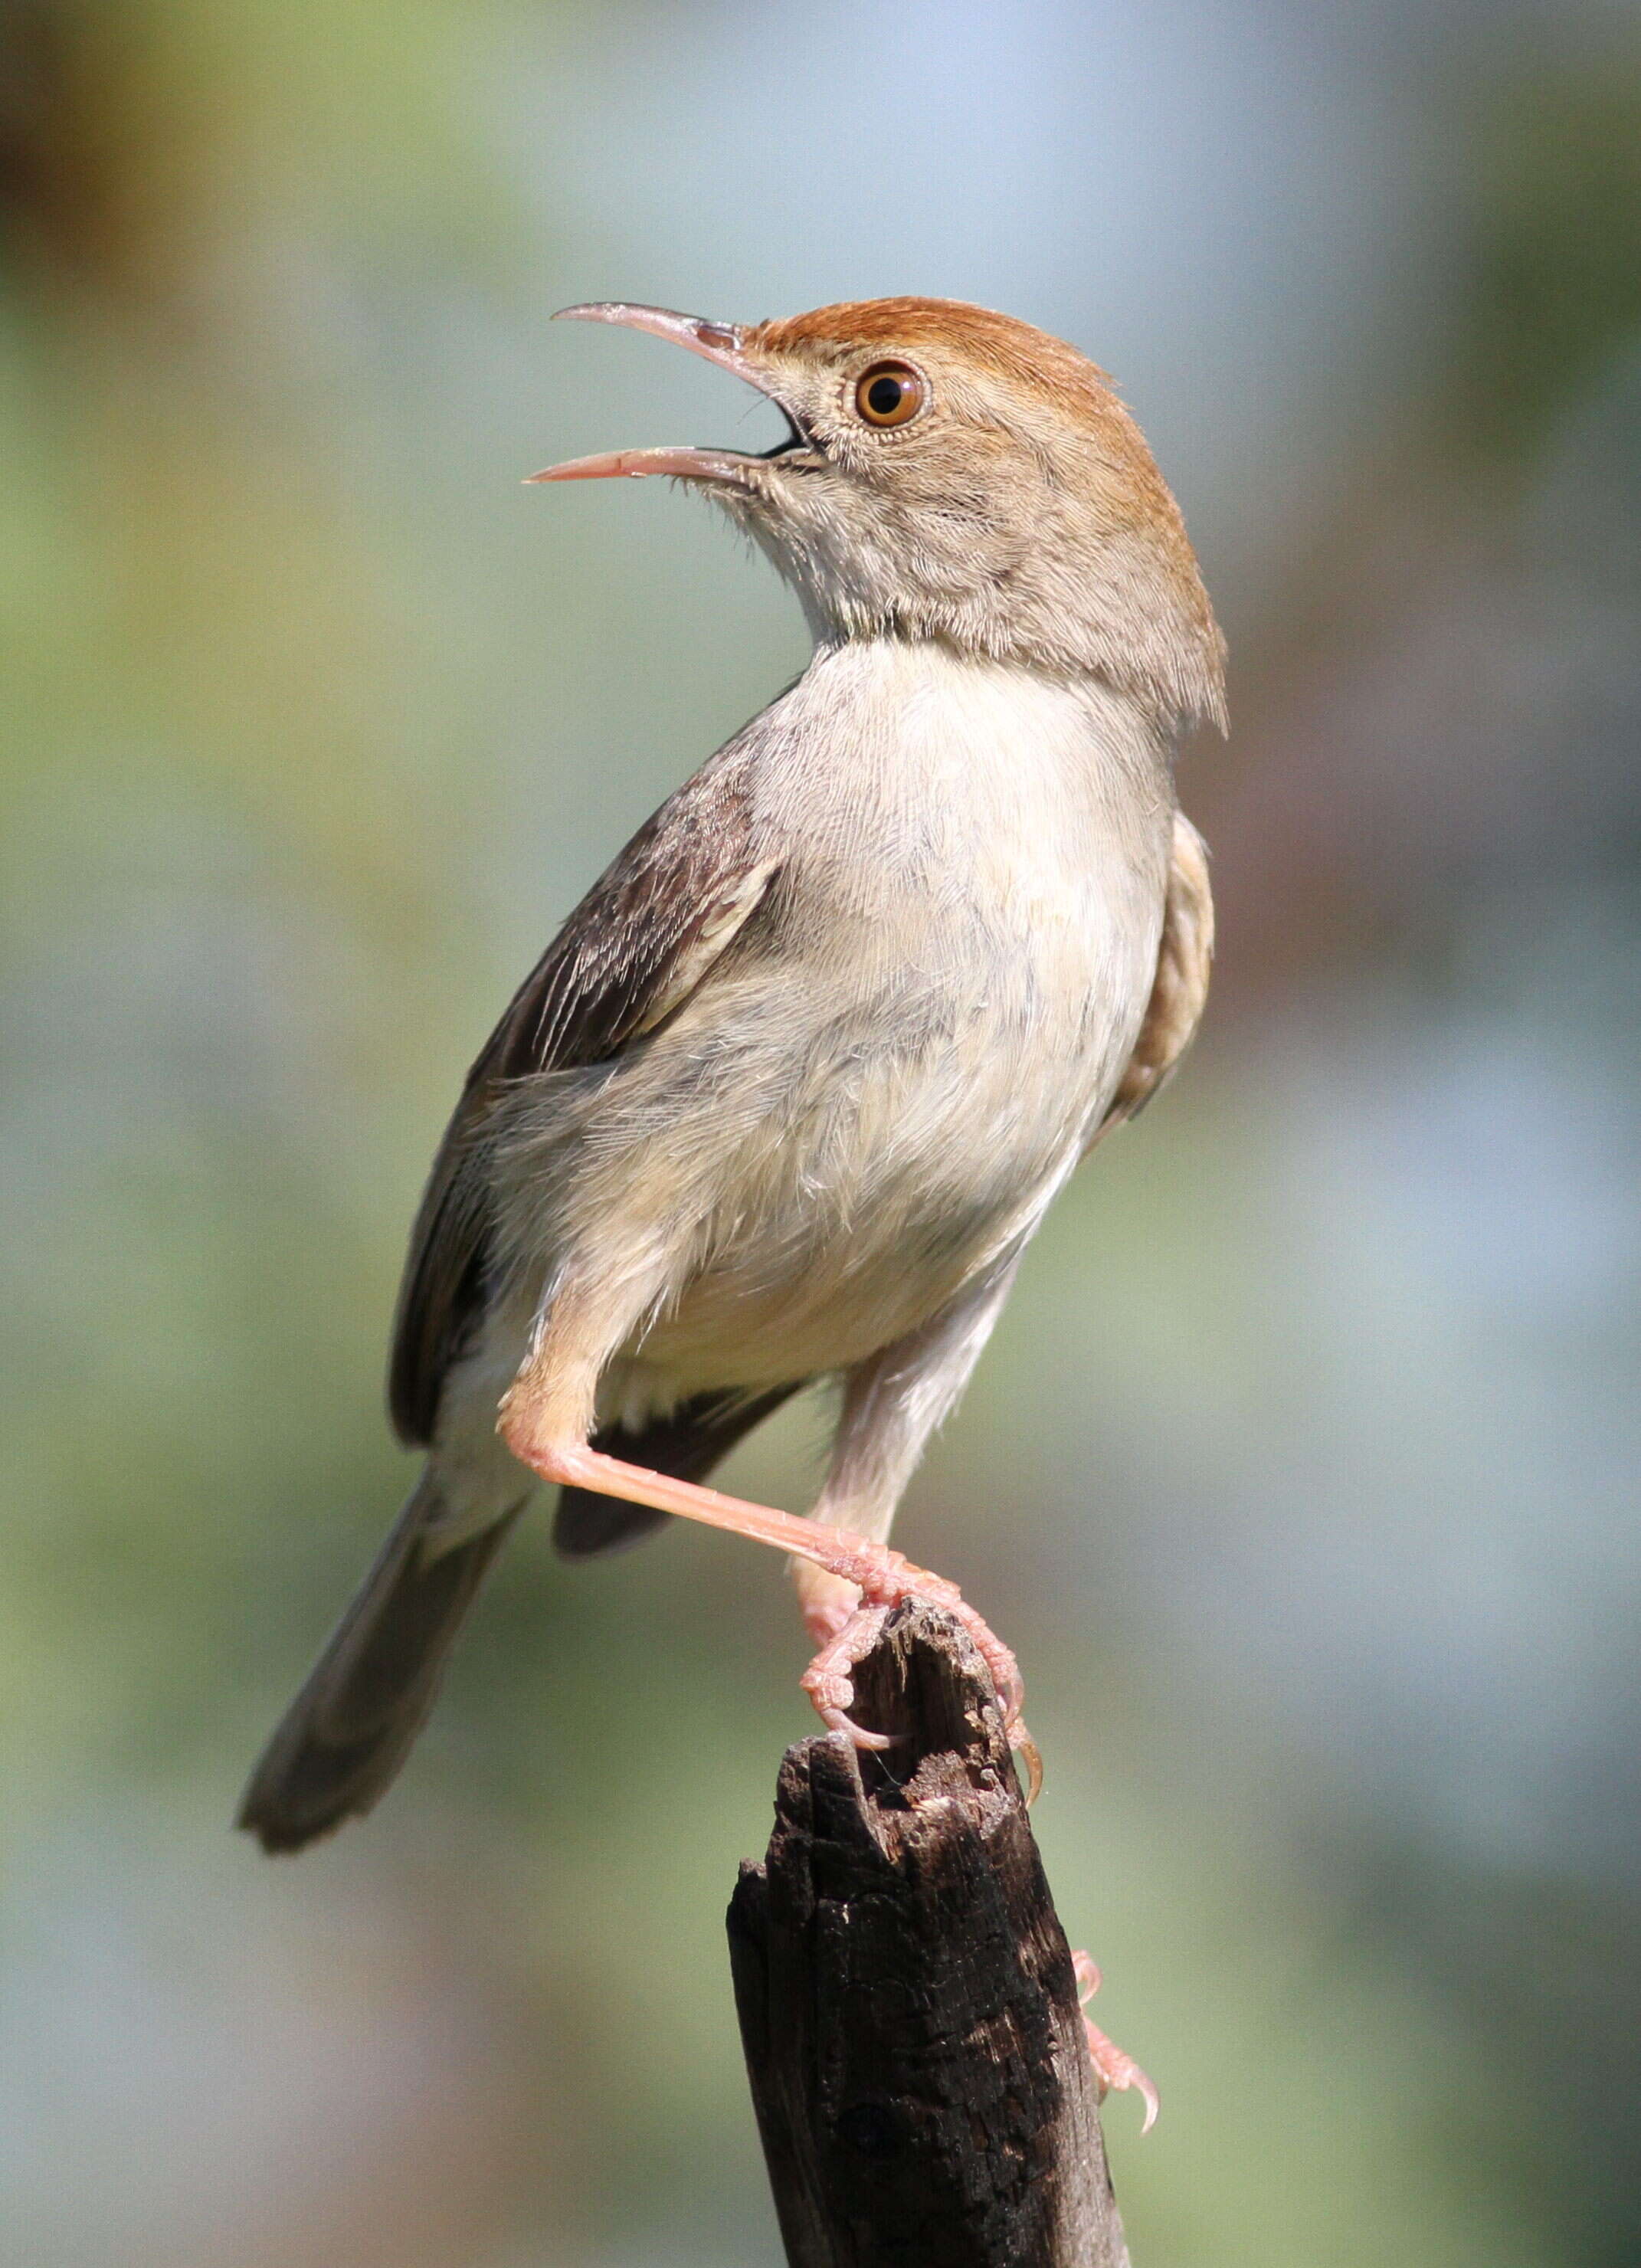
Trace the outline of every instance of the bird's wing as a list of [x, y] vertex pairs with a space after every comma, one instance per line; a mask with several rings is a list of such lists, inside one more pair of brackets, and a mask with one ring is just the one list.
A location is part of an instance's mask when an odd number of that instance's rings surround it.
[[484, 1299], [492, 1223], [485, 1148], [495, 1103], [508, 1084], [526, 1077], [605, 1062], [659, 1024], [691, 994], [761, 902], [781, 862], [754, 849], [746, 765], [729, 750], [684, 785], [647, 821], [578, 906], [514, 998], [473, 1066], [433, 1166], [412, 1234], [394, 1329], [387, 1397], [394, 1427], [408, 1446], [430, 1440], [446, 1368], [464, 1348]]
[[1150, 1001], [1137, 1044], [1095, 1138], [1137, 1114], [1171, 1076], [1198, 1027], [1207, 997], [1214, 942], [1214, 917], [1205, 844], [1184, 814], [1176, 813], [1158, 964]]

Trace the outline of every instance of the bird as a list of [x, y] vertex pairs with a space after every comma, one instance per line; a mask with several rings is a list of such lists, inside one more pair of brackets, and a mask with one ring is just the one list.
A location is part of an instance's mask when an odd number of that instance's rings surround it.
[[[1076, 348], [1019, 320], [959, 301], [898, 296], [741, 326], [622, 301], [572, 306], [563, 316], [652, 333], [750, 384], [784, 414], [784, 437], [762, 454], [700, 446], [622, 449], [551, 466], [533, 482], [669, 476], [722, 508], [798, 594], [814, 641], [809, 666], [659, 806], [570, 914], [474, 1061], [432, 1168], [414, 1226], [394, 1325], [388, 1402], [397, 1435], [424, 1461], [395, 1526], [252, 1773], [239, 1820], [271, 1852], [295, 1851], [373, 1806], [396, 1775], [432, 1704], [451, 1646], [500, 1546], [544, 1484], [558, 1490], [553, 1538], [571, 1560], [616, 1550], [681, 1514], [787, 1551], [816, 1653], [803, 1683], [826, 1724], [867, 1748], [884, 1739], [850, 1719], [851, 1672], [898, 1602], [916, 1594], [949, 1607], [981, 1646], [1016, 1742], [1035, 1771], [1015, 1659], [953, 1585], [888, 1546], [891, 1521], [927, 1440], [960, 1396], [1050, 1204], [1082, 1159], [1158, 1092], [1195, 1034], [1207, 994], [1214, 917], [1203, 842], [1178, 806], [1174, 760], [1189, 727], [1226, 725], [1224, 644], [1177, 504], [1113, 381]], [[720, 1494], [707, 1482], [728, 1451], [789, 1397], [822, 1380], [838, 1390], [825, 1482], [807, 1519]]]

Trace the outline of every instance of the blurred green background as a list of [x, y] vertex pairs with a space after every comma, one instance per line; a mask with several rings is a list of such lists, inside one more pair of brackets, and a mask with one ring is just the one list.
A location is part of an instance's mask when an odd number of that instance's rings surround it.
[[[1049, 1778], [1037, 1822], [1063, 1918], [1106, 1968], [1100, 2020], [1161, 2081], [1166, 2116], [1143, 2148], [1131, 2102], [1111, 2106], [1114, 2169], [1140, 2268], [1616, 2268], [1641, 2258], [1641, 1702], [1636, 1681], [1641, 1346], [1641, 12], [1591, 0], [858, 6], [11, 0], [0, 4], [0, 619], [6, 652], [0, 782], [0, 1440], [8, 1535], [0, 1591], [0, 2227], [28, 2268], [750, 2268], [778, 2257], [734, 2034], [720, 1919], [739, 1857], [762, 1849], [780, 1749], [806, 1730], [800, 1634], [775, 1558], [681, 1528], [608, 1565], [560, 1567], [535, 1527], [507, 1555], [416, 1760], [378, 1818], [297, 1863], [269, 1864], [227, 1829], [241, 1774], [372, 1550], [406, 1479], [378, 1413], [382, 1345], [405, 1226], [458, 1079], [519, 975], [630, 827], [803, 662], [796, 608], [700, 504], [659, 484], [538, 492], [518, 484], [539, 462], [618, 443], [776, 436], [774, 412], [652, 341], [548, 324], [566, 300], [623, 296], [738, 320], [904, 289], [997, 304], [1076, 340], [1119, 374], [1183, 501], [1233, 644], [1233, 740], [1187, 754], [1183, 795], [1215, 848], [1222, 957], [1208, 1032], [1176, 1087], [1062, 1200], [971, 1393], [910, 1492], [900, 1540], [960, 1580], [1024, 1653]], [[804, 1504], [823, 1426], [800, 1410], [742, 1453], [731, 1481]]]

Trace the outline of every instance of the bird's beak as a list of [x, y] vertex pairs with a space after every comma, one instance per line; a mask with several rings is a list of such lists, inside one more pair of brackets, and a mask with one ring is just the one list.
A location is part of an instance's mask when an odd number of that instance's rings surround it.
[[[598, 321], [641, 329], [672, 341], [738, 376], [769, 397], [776, 399], [771, 374], [745, 350], [745, 328], [660, 308], [625, 303], [593, 303], [561, 309], [555, 319]], [[724, 450], [679, 446], [621, 450], [571, 460], [527, 476], [532, 482], [660, 475], [701, 482], [748, 485], [754, 477], [752, 468], [766, 464], [769, 458]], [[769, 455], [782, 455], [802, 445], [795, 426], [791, 438]]]

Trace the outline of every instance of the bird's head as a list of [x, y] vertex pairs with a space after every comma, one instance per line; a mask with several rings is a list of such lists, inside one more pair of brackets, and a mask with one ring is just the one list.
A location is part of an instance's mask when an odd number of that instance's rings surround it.
[[622, 302], [570, 307], [566, 317], [628, 325], [673, 340], [752, 384], [781, 408], [791, 427], [786, 439], [762, 455], [693, 446], [625, 450], [574, 460], [533, 476], [541, 481], [661, 474], [690, 481], [721, 502], [797, 588], [819, 637], [937, 638], [961, 650], [1062, 673], [1089, 673], [1141, 699], [1167, 723], [1224, 718], [1224, 646], [1177, 507], [1137, 425], [1102, 372], [1071, 346], [1022, 322], [960, 302], [902, 298], [833, 306], [784, 320], [739, 327]]

